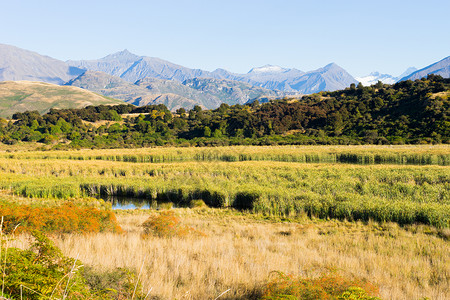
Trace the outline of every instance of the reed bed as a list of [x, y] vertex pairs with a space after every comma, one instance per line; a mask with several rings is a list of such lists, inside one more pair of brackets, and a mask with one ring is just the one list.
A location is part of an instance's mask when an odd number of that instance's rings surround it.
[[359, 220], [391, 221], [403, 225], [417, 223], [427, 224], [441, 228], [450, 227], [450, 168], [443, 166], [321, 164], [308, 164], [292, 162], [255, 161], [233, 162], [201, 162], [135, 163], [99, 160], [89, 161], [64, 160], [1, 158], [0, 163], [1, 188], [25, 197], [46, 198], [59, 198], [93, 196], [107, 197], [112, 196], [137, 198], [158, 202], [172, 202], [179, 206], [189, 206], [193, 200], [202, 200], [208, 205], [214, 207], [232, 207], [269, 215], [292, 216], [307, 215], [311, 217]]
[[371, 146], [365, 145], [363, 146], [237, 146], [206, 148], [154, 148], [132, 149], [90, 150], [56, 151], [47, 152], [37, 151], [0, 153], [0, 157], [26, 159], [58, 159], [81, 160], [100, 160], [142, 163], [159, 163], [176, 162], [199, 161], [203, 162], [218, 161], [232, 162], [241, 161], [269, 161], [315, 163], [339, 163], [362, 164], [396, 164], [419, 165], [450, 165], [450, 145], [399, 146]]

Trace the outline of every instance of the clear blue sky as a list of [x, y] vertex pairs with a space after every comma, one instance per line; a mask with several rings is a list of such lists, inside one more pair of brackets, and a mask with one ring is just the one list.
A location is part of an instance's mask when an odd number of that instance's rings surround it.
[[269, 0], [149, 0], [107, 1], [103, 0], [75, 1], [49, 0], [0, 0], [0, 43], [13, 45], [63, 60], [74, 59], [96, 59], [126, 48], [136, 54], [161, 58], [187, 67], [211, 70], [221, 68], [240, 73], [247, 73], [252, 67], [270, 64], [296, 68], [307, 71], [319, 68], [334, 61], [355, 76], [363, 76], [375, 70], [397, 76], [410, 66], [421, 68], [450, 55], [450, 0], [337, 1]]

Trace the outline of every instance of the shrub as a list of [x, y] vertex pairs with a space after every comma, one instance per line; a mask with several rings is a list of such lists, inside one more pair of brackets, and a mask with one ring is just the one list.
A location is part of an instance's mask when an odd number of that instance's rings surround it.
[[27, 299], [31, 300], [46, 299], [130, 299], [144, 299], [138, 279], [135, 273], [123, 268], [117, 268], [113, 270], [99, 273], [88, 267], [84, 267], [80, 261], [64, 256], [58, 247], [40, 231], [31, 231], [35, 241], [29, 249], [23, 250], [15, 248], [7, 248], [6, 243], [7, 236], [2, 235], [1, 254], [1, 260], [6, 262], [2, 267], [4, 287], [3, 296], [13, 299]]
[[88, 296], [88, 289], [85, 285], [79, 271], [82, 266], [80, 262], [63, 256], [60, 250], [46, 237], [41, 233], [33, 230], [32, 234], [35, 240], [31, 248], [27, 250], [22, 250], [15, 248], [7, 249], [2, 243], [2, 255], [4, 252], [6, 263], [3, 272], [5, 288], [6, 293], [12, 296], [20, 296], [24, 299], [66, 298], [70, 299], [79, 298], [83, 295]]
[[[100, 299], [132, 299], [134, 291], [141, 291], [142, 289], [135, 272], [133, 272], [125, 268], [116, 268], [112, 270], [102, 271], [98, 271], [91, 267], [83, 267], [82, 274], [85, 279], [88, 286], [89, 286], [91, 295], [98, 297]], [[142, 296], [138, 294], [133, 298], [138, 299]]]
[[144, 229], [143, 237], [145, 238], [154, 235], [161, 237], [183, 237], [191, 234], [204, 235], [204, 234], [188, 226], [181, 224], [180, 218], [176, 216], [172, 210], [165, 210], [148, 218], [142, 225]]
[[280, 272], [276, 272], [277, 276], [266, 285], [262, 299], [266, 300], [283, 299], [296, 299], [309, 300], [322, 299], [339, 300], [343, 299], [376, 300], [379, 292], [379, 288], [368, 282], [363, 280], [346, 278], [336, 273], [329, 273], [321, 275], [319, 278], [304, 278], [300, 277], [296, 278], [290, 275], [286, 275]]

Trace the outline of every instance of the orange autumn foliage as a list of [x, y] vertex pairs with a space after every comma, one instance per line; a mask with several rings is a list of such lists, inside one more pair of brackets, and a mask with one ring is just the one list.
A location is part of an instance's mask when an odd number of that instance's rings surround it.
[[27, 232], [33, 230], [37, 230], [50, 233], [68, 233], [72, 232], [81, 233], [87, 233], [107, 231], [114, 232], [123, 232], [118, 224], [115, 216], [113, 212], [109, 210], [102, 210], [91, 207], [81, 207], [77, 206], [72, 203], [64, 203], [58, 206], [46, 207], [37, 207], [25, 205], [19, 205], [12, 203], [0, 203], [0, 216], [3, 216], [4, 220], [3, 228], [4, 232], [11, 232], [18, 225], [16, 232]]
[[181, 224], [180, 217], [176, 216], [174, 212], [170, 210], [166, 210], [154, 215], [149, 217], [142, 225], [144, 228], [143, 238], [149, 237], [151, 235], [162, 237], [184, 237], [191, 234], [202, 236], [206, 236], [205, 234], [192, 228], [192, 227]]

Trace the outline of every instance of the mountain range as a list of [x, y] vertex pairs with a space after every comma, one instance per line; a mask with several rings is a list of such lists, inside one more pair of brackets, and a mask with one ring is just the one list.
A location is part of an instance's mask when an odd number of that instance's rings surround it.
[[183, 82], [188, 79], [203, 78], [223, 79], [237, 81], [273, 90], [277, 90], [301, 94], [312, 93], [327, 90], [334, 90], [346, 88], [352, 83], [356, 83], [355, 79], [343, 69], [336, 64], [332, 63], [322, 68], [313, 71], [305, 72], [295, 69], [290, 69], [268, 65], [250, 70], [247, 74], [241, 74], [233, 73], [223, 69], [218, 69], [212, 72], [196, 69], [187, 68], [158, 58], [134, 55], [127, 50], [124, 50], [96, 60], [67, 61], [68, 65], [81, 69], [104, 72], [111, 75], [116, 76], [130, 82], [135, 82], [146, 77]]

